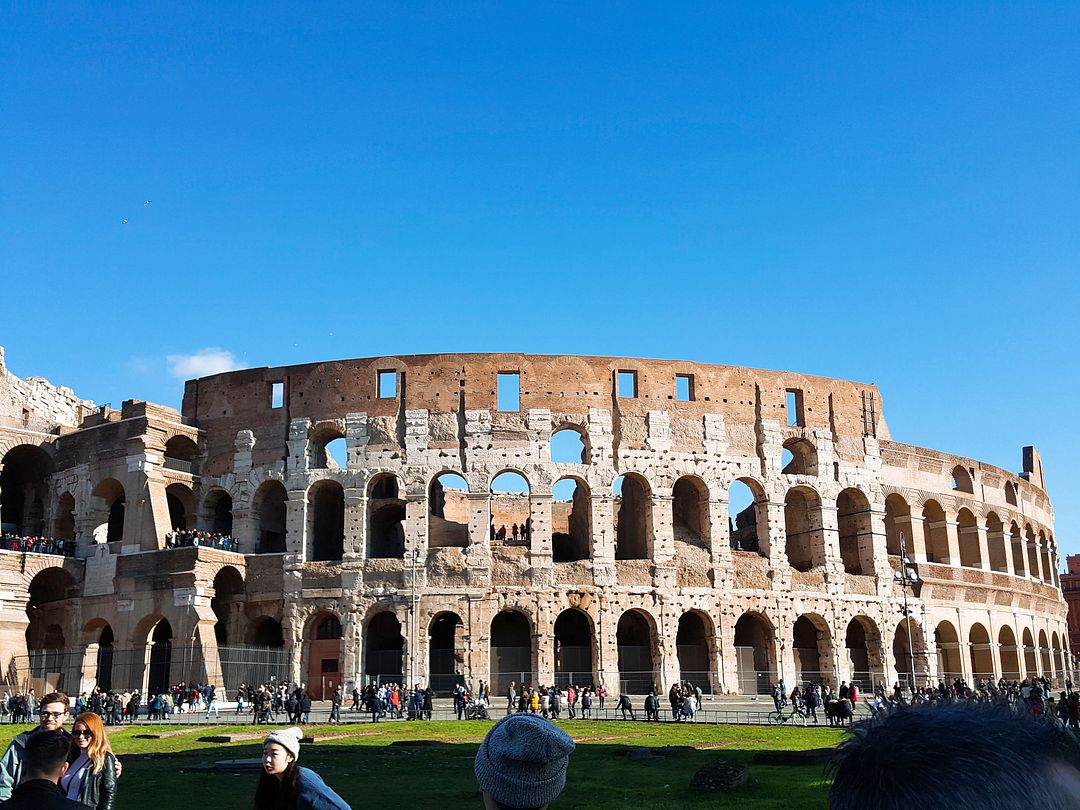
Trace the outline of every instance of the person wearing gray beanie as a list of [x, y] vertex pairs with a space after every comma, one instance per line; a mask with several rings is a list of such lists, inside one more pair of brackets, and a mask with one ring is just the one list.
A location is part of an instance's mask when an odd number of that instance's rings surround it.
[[544, 719], [533, 715], [517, 714], [503, 718], [490, 729], [480, 746], [474, 762], [474, 772], [484, 795], [484, 805], [487, 810], [543, 810], [559, 796], [565, 786], [569, 756], [575, 748], [573, 740], [561, 729]]
[[254, 810], [351, 810], [350, 805], [335, 792], [312, 770], [297, 765], [303, 733], [299, 727], [275, 730], [264, 741], [263, 770], [256, 791], [254, 802]]

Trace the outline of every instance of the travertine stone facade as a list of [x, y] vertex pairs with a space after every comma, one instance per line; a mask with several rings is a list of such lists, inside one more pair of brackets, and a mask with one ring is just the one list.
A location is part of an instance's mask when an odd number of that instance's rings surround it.
[[[186, 383], [182, 414], [138, 401], [88, 419], [71, 434], [30, 437], [0, 431], [0, 453], [27, 442], [43, 448], [50, 462], [43, 507], [50, 532], [70, 525], [83, 561], [65, 563], [78, 594], [56, 621], [66, 642], [96, 643], [106, 621], [119, 644], [146, 645], [163, 617], [176, 638], [194, 639], [206, 652], [206, 673], [217, 678], [216, 644], [259, 644], [279, 632], [293, 679], [320, 682], [386, 677], [441, 683], [458, 673], [470, 680], [596, 681], [632, 692], [687, 676], [716, 691], [757, 691], [780, 677], [891, 682], [903, 678], [1062, 675], [1068, 646], [1052, 512], [1036, 451], [1027, 447], [1021, 475], [978, 462], [892, 441], [878, 390], [873, 385], [753, 369], [642, 359], [486, 354], [389, 357], [237, 371]], [[166, 531], [179, 519], [192, 529], [230, 532], [240, 552], [164, 548]], [[9, 577], [0, 626], [8, 652], [26, 629], [27, 577]], [[920, 584], [908, 592], [910, 624], [898, 613], [904, 596], [895, 581], [902, 535]], [[499, 408], [497, 375], [518, 374], [520, 407], [510, 413]], [[573, 430], [584, 450], [572, 458], [552, 459], [553, 435]], [[122, 526], [114, 514], [118, 492], [127, 497]], [[728, 501], [745, 485], [750, 502]], [[519, 485], [501, 487], [508, 471]], [[335, 463], [333, 442], [345, 445]]]

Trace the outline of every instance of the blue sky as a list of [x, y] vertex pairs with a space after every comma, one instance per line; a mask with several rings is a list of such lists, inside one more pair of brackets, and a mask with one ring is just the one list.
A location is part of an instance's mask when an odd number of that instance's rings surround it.
[[262, 4], [236, 10], [201, 4], [61, 4], [0, 10], [0, 266], [4, 305], [0, 337], [13, 372], [46, 376], [102, 403], [138, 397], [178, 406], [183, 376], [231, 365], [274, 365], [342, 357], [446, 351], [514, 351], [666, 357], [799, 371], [878, 383], [893, 437], [1019, 470], [1023, 444], [1036, 444], [1043, 454], [1062, 547], [1080, 553], [1080, 442], [1076, 430], [1080, 225], [1080, 11], [1077, 4], [703, 5], [563, 4]]

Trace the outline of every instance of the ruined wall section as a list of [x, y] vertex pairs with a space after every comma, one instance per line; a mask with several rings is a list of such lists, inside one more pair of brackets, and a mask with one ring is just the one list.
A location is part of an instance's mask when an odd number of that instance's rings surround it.
[[97, 409], [92, 401], [79, 398], [71, 388], [51, 384], [43, 377], [31, 376], [23, 380], [6, 369], [4, 349], [0, 346], [0, 427], [6, 427], [44, 433], [54, 432], [59, 428], [73, 428], [79, 425], [85, 416]]

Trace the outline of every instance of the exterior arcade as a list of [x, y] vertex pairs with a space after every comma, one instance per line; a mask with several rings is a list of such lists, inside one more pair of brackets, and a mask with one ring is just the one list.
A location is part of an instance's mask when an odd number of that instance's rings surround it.
[[[780, 678], [890, 684], [907, 679], [1065, 677], [1069, 645], [1052, 511], [1037, 450], [1024, 447], [1022, 473], [891, 440], [875, 385], [745, 368], [626, 358], [473, 354], [385, 357], [237, 371], [186, 382], [182, 412], [135, 400], [102, 409], [38, 378], [20, 379], [4, 370], [0, 353], [0, 507], [6, 532], [71, 540], [71, 556], [0, 550], [0, 649], [7, 683], [86, 688], [94, 683], [151, 690], [182, 679], [210, 680], [227, 687], [271, 676], [306, 682], [317, 697], [337, 684], [381, 679], [448, 687], [459, 678], [488, 681], [497, 692], [513, 681], [597, 683], [634, 694], [687, 677], [712, 692], [759, 693]], [[919, 580], [909, 595], [910, 616], [900, 615], [901, 536]], [[175, 531], [204, 533], [200, 545], [176, 543]], [[229, 540], [207, 547], [209, 534]]]

